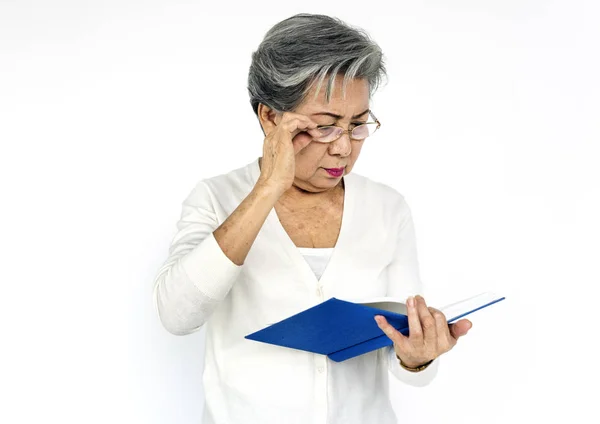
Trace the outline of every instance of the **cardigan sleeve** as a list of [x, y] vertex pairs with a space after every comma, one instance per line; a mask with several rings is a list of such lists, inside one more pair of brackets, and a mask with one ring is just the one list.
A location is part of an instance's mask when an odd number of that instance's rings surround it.
[[[423, 285], [420, 278], [416, 244], [415, 229], [411, 211], [403, 196], [400, 196], [400, 203], [397, 211], [401, 216], [397, 237], [396, 253], [393, 260], [387, 268], [388, 276], [388, 296], [402, 299], [419, 294], [426, 298], [424, 294]], [[430, 383], [437, 374], [439, 363], [439, 356], [425, 370], [418, 372], [411, 372], [401, 367], [397, 358], [393, 345], [386, 348], [386, 357], [388, 361], [388, 369], [397, 379], [412, 386], [424, 386]]]
[[212, 205], [210, 192], [206, 184], [201, 180], [183, 202], [180, 219], [177, 223], [177, 231], [171, 243], [166, 261], [158, 271], [154, 281], [153, 298], [156, 310], [163, 326], [171, 333], [177, 335], [186, 335], [199, 330], [230, 290], [241, 271], [242, 265], [235, 264], [225, 255], [214, 237], [213, 232], [219, 225]]

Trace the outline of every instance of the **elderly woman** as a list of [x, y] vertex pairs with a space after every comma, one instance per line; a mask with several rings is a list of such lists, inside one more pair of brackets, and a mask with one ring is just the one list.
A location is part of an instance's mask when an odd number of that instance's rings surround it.
[[[426, 306], [419, 277], [413, 221], [404, 197], [390, 187], [351, 172], [365, 143], [381, 124], [370, 109], [370, 99], [385, 72], [381, 50], [364, 32], [328, 16], [299, 14], [277, 24], [268, 32], [252, 58], [248, 80], [249, 99], [265, 135], [262, 157], [228, 173], [199, 181], [184, 202], [168, 258], [155, 279], [154, 301], [163, 326], [174, 335], [187, 335], [206, 326], [206, 350], [203, 379], [205, 394], [204, 423], [255, 424], [330, 423], [396, 423], [396, 419], [388, 394], [388, 372], [404, 383], [416, 386], [428, 384], [436, 374], [440, 355], [450, 350], [472, 325], [465, 319], [449, 326], [442, 312]], [[381, 296], [407, 298], [410, 336], [400, 334], [380, 316], [375, 317], [380, 328], [393, 341], [393, 345], [341, 362], [330, 361], [326, 356], [252, 341], [244, 336], [333, 297], [351, 299]]]

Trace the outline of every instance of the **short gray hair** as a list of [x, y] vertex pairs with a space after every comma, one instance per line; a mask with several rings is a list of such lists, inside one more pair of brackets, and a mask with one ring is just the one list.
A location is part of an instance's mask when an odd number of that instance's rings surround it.
[[329, 103], [337, 74], [344, 74], [343, 89], [344, 97], [347, 81], [353, 78], [364, 78], [368, 80], [370, 97], [376, 91], [384, 76], [387, 77], [381, 49], [364, 30], [350, 26], [337, 18], [315, 14], [297, 14], [278, 23], [269, 30], [256, 51], [252, 53], [252, 60], [248, 77], [248, 90], [253, 111], [258, 115], [258, 104], [262, 103], [277, 111], [292, 111], [303, 101], [314, 83], [317, 83], [316, 94], [320, 91], [324, 79], [329, 72], [330, 77], [326, 90], [326, 99]]

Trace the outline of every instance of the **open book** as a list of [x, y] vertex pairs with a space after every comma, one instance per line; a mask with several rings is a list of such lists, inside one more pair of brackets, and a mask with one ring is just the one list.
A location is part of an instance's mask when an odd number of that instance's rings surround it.
[[[339, 362], [381, 348], [394, 344], [378, 326], [374, 319], [375, 315], [383, 315], [392, 326], [405, 335], [409, 336], [409, 329], [406, 305], [399, 299], [387, 297], [372, 298], [357, 302], [341, 300], [335, 297], [246, 336], [247, 339], [325, 355], [334, 361]], [[505, 298], [491, 292], [486, 292], [440, 308], [449, 324], [467, 315], [505, 299]]]

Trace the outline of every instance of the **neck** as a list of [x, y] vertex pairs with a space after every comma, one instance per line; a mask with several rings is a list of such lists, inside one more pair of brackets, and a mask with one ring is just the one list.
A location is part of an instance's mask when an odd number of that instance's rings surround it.
[[[280, 204], [317, 204], [329, 199], [334, 200], [340, 195], [343, 199], [344, 187], [345, 189], [343, 177], [336, 186], [321, 192], [312, 192], [304, 189], [294, 184], [282, 194], [278, 201]], [[259, 169], [262, 169], [262, 157], [259, 157]]]
[[294, 184], [287, 190], [283, 193], [279, 200], [282, 203], [292, 203], [315, 204], [321, 203], [324, 201], [336, 199], [339, 195], [343, 197], [344, 188], [343, 179], [335, 186], [326, 190], [318, 192], [312, 192], [304, 189]]

